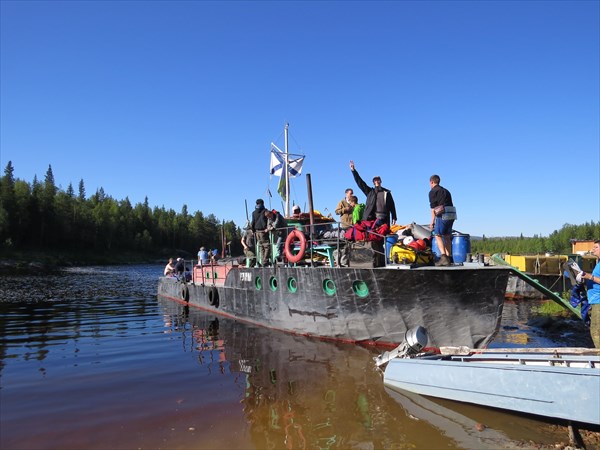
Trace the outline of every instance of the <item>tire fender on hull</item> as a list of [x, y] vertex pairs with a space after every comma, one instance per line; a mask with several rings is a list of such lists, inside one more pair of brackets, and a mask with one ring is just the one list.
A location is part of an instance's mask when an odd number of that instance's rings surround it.
[[216, 308], [218, 308], [219, 304], [219, 295], [218, 291], [216, 287], [213, 286], [209, 288], [208, 297], [208, 303]]
[[183, 284], [182, 283], [180, 290], [181, 299], [185, 301], [185, 302], [189, 302], [189, 289], [187, 285]]

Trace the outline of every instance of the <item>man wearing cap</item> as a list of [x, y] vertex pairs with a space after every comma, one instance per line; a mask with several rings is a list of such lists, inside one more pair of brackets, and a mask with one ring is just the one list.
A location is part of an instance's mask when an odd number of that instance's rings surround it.
[[256, 200], [255, 210], [252, 213], [251, 228], [255, 235], [258, 245], [260, 253], [260, 257], [259, 261], [264, 265], [270, 263], [270, 244], [267, 230], [267, 218], [265, 214], [266, 209], [264, 205], [264, 200], [260, 198]]
[[363, 214], [362, 220], [377, 220], [386, 223], [390, 226], [390, 213], [391, 215], [391, 225], [395, 224], [397, 219], [395, 205], [391, 191], [381, 186], [381, 179], [378, 175], [373, 178], [374, 188], [369, 187], [360, 176], [355, 168], [354, 162], [351, 159], [350, 166], [355, 181], [360, 189], [367, 197]]
[[182, 276], [184, 272], [185, 266], [185, 264], [183, 258], [179, 257], [178, 257], [175, 264], [175, 272], [177, 276]]

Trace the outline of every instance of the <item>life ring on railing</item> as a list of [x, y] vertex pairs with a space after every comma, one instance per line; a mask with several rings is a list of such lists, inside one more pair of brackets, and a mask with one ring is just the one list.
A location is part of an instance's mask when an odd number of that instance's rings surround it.
[[210, 287], [208, 294], [208, 301], [211, 306], [218, 307], [219, 305], [219, 296], [217, 288], [213, 286], [214, 287]]
[[[297, 229], [293, 229], [289, 234], [286, 239], [285, 243], [284, 252], [286, 257], [288, 261], [292, 263], [296, 263], [303, 259], [306, 250], [307, 242], [304, 233]], [[299, 240], [300, 246], [298, 253], [294, 254], [293, 252], [294, 248], [294, 242], [296, 239]]]
[[187, 285], [183, 284], [182, 283], [181, 290], [181, 297], [184, 301], [188, 302], [189, 300], [189, 289]]

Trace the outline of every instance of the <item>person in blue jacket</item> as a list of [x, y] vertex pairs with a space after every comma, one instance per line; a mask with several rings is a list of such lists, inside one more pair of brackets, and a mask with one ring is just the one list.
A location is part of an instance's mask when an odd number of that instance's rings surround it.
[[[590, 309], [589, 308], [590, 324], [590, 333], [595, 347], [600, 349], [600, 263], [597, 262], [592, 272], [593, 273], [580, 272], [577, 276], [577, 282], [585, 282], [587, 286], [587, 297]], [[598, 258], [600, 258], [600, 240], [595, 240], [592, 248], [591, 253]]]

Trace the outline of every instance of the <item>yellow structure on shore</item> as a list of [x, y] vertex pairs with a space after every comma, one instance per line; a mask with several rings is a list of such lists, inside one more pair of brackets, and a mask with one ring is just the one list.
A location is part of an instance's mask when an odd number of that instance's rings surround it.
[[591, 272], [598, 261], [595, 256], [584, 256], [576, 254], [572, 255], [553, 255], [549, 256], [543, 255], [514, 255], [506, 254], [503, 258], [506, 262], [523, 272], [531, 274], [562, 275], [563, 269], [562, 267], [563, 263], [571, 259], [577, 262], [581, 269], [586, 272]]

